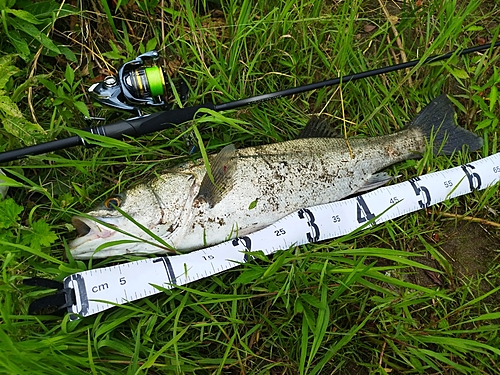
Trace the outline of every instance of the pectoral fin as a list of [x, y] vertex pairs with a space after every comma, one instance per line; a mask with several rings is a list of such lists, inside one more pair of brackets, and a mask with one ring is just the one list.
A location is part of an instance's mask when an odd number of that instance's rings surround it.
[[231, 144], [223, 148], [210, 163], [211, 172], [213, 177], [213, 183], [208, 173], [206, 173], [202, 180], [197, 198], [206, 201], [211, 208], [220, 201], [227, 192], [231, 191], [233, 184], [233, 176], [236, 166], [237, 161], [234, 157], [236, 152], [235, 146]]
[[373, 190], [382, 186], [383, 186], [389, 182], [396, 177], [388, 175], [386, 172], [381, 172], [374, 174], [366, 181], [364, 185], [359, 188], [355, 193], [356, 194]]

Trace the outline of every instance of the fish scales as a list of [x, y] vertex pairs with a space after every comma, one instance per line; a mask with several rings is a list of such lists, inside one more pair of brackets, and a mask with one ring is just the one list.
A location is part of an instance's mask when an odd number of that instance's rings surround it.
[[[76, 217], [73, 222], [81, 236], [69, 245], [76, 258], [101, 257], [131, 253], [163, 253], [169, 250], [163, 246], [154, 244], [156, 240], [120, 213], [126, 213], [177, 251], [188, 251], [219, 243], [231, 238], [248, 234], [273, 223], [298, 209], [339, 200], [355, 193], [380, 186], [392, 178], [385, 173], [376, 173], [397, 162], [421, 155], [432, 137], [435, 152], [440, 148], [447, 155], [466, 144], [472, 151], [482, 145], [479, 137], [454, 125], [453, 108], [445, 95], [430, 103], [404, 130], [388, 135], [369, 138], [308, 138], [236, 150], [233, 146], [228, 146], [210, 160], [214, 181], [210, 180], [202, 163], [182, 166], [163, 174], [151, 182], [139, 185], [127, 192], [119, 209], [100, 209], [90, 212], [89, 216], [105, 222], [104, 226], [88, 218]], [[108, 241], [131, 239], [127, 234], [114, 231], [113, 227], [149, 242], [124, 243], [94, 251]], [[312, 121], [310, 127], [318, 124]]]
[[421, 152], [426, 148], [422, 136], [420, 140], [414, 139], [396, 138], [392, 136], [384, 136], [367, 139], [354, 139], [349, 141], [352, 151], [352, 157], [345, 139], [322, 139], [318, 138], [290, 141], [277, 144], [239, 150], [235, 156], [237, 160], [237, 173], [234, 178], [235, 184], [230, 194], [241, 200], [246, 198], [248, 205], [259, 198], [258, 204], [265, 208], [266, 199], [280, 206], [269, 207], [269, 211], [292, 206], [299, 208], [305, 204], [318, 204], [327, 196], [331, 199], [338, 200], [356, 191], [375, 172], [398, 161], [408, 159], [416, 152]]
[[[422, 136], [419, 142], [415, 139], [408, 141], [394, 142], [388, 136], [369, 139], [351, 140], [352, 157], [344, 139], [310, 139], [285, 142], [273, 145], [238, 150], [234, 157], [237, 161], [232, 188], [217, 205], [211, 208], [201, 204], [191, 211], [192, 223], [190, 227], [186, 226], [184, 233], [169, 239], [176, 249], [191, 248], [203, 237], [204, 231], [215, 234], [207, 238], [207, 244], [218, 243], [227, 238], [233, 229], [238, 229], [237, 235], [245, 235], [268, 225], [284, 216], [284, 212], [292, 212], [304, 207], [323, 203], [327, 200], [339, 200], [355, 192], [377, 171], [395, 162], [407, 159], [413, 156], [415, 152], [421, 152], [426, 148]], [[254, 208], [250, 208], [253, 202], [257, 203]]]

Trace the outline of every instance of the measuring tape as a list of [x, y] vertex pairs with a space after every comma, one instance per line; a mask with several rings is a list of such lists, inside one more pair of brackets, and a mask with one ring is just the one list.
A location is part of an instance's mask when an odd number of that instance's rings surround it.
[[475, 190], [481, 190], [500, 182], [500, 152], [489, 157], [453, 168], [413, 178], [407, 181], [378, 189], [350, 199], [303, 209], [287, 216], [270, 226], [246, 236], [237, 238], [218, 245], [184, 254], [141, 260], [104, 268], [90, 270], [74, 274], [64, 279], [64, 290], [67, 308], [71, 320], [92, 315], [116, 306], [156, 294], [161, 292], [155, 285], [164, 288], [172, 288], [223, 272], [248, 260], [248, 251], [261, 251], [267, 255], [291, 247], [338, 237], [349, 233], [365, 225], [373, 225], [387, 221], [455, 197], [467, 194]]

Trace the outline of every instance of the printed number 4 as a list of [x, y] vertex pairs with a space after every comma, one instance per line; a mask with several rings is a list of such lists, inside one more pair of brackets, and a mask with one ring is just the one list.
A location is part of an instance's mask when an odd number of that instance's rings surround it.
[[[356, 196], [357, 204], [357, 220], [359, 224], [361, 224], [365, 222], [367, 222], [375, 218], [375, 215], [371, 212], [364, 199], [362, 196], [358, 196], [357, 198]], [[374, 221], [372, 225], [376, 225]]]

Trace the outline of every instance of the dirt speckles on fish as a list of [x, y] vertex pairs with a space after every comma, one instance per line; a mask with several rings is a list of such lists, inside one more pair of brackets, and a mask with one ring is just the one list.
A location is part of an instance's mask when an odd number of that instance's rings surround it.
[[[207, 175], [203, 164], [183, 166], [163, 174], [157, 179], [128, 191], [118, 211], [96, 210], [88, 214], [109, 226], [84, 217], [73, 217], [73, 222], [80, 236], [69, 245], [75, 258], [103, 257], [128, 253], [166, 253], [164, 245], [155, 246], [157, 236], [178, 251], [188, 251], [223, 242], [228, 238], [245, 235], [260, 229], [301, 208], [336, 201], [358, 192], [377, 188], [391, 179], [385, 172], [377, 172], [394, 163], [419, 156], [423, 153], [430, 138], [434, 139], [433, 150], [448, 154], [467, 145], [472, 151], [481, 147], [481, 137], [455, 126], [453, 107], [446, 96], [440, 96], [428, 105], [405, 129], [393, 134], [371, 138], [349, 139], [349, 149], [344, 138], [331, 138], [331, 132], [321, 120], [311, 120], [304, 131], [308, 138], [236, 150], [233, 145], [226, 147], [210, 161], [215, 186]], [[149, 234], [131, 221], [121, 215], [119, 210], [151, 230]], [[107, 242], [125, 240], [123, 244], [115, 245], [96, 252], [97, 248]], [[114, 226], [122, 232], [112, 230], [109, 225]]]

